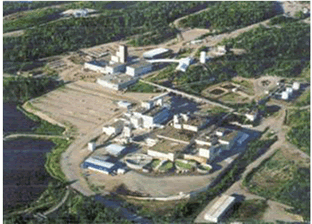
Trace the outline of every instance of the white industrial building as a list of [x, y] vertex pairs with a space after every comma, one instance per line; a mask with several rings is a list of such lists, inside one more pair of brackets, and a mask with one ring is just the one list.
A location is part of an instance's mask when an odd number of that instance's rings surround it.
[[194, 115], [184, 114], [180, 113], [182, 114], [177, 114], [173, 116], [173, 127], [177, 129], [181, 129], [197, 132], [208, 124], [209, 121], [210, 120], [205, 117], [196, 116]]
[[105, 134], [110, 136], [111, 135], [116, 135], [121, 133], [123, 129], [124, 125], [124, 122], [121, 120], [117, 120], [117, 121], [110, 125], [107, 125], [103, 127], [103, 131]]
[[222, 217], [231, 207], [235, 202], [235, 197], [226, 195], [223, 195], [217, 199], [208, 210], [203, 218], [209, 222], [211, 222], [218, 223]]
[[97, 72], [101, 73], [105, 73], [106, 72], [106, 68], [104, 67], [108, 64], [104, 61], [91, 61], [89, 62], [85, 62], [84, 64], [84, 68], [87, 69]]
[[124, 146], [119, 145], [115, 144], [111, 144], [105, 147], [107, 153], [113, 156], [117, 157], [121, 155], [125, 151], [126, 147]]
[[140, 62], [130, 65], [129, 64], [126, 68], [126, 74], [127, 74], [134, 77], [142, 75], [147, 73], [151, 71], [152, 71], [152, 64], [145, 61], [140, 61]]
[[170, 111], [170, 107], [168, 104], [164, 104], [163, 99], [163, 97], [167, 95], [169, 93], [165, 93], [152, 99], [151, 100], [142, 102], [141, 107], [136, 109], [136, 110], [128, 114], [130, 121], [134, 128], [154, 128], [152, 127], [158, 126], [169, 119], [171, 115]]
[[298, 91], [296, 90], [300, 90], [300, 83], [298, 82], [294, 82], [292, 86], [293, 90]]
[[212, 146], [208, 148], [204, 147], [199, 147], [198, 155], [201, 157], [203, 157], [209, 159], [210, 162], [214, 160], [218, 155], [219, 157], [219, 155], [221, 151], [221, 147], [220, 149], [219, 145], [215, 145], [217, 146]]
[[93, 151], [96, 149], [96, 142], [89, 142], [88, 145], [88, 150]]
[[293, 89], [291, 87], [287, 87], [286, 90], [287, 93], [291, 96], [293, 93]]
[[83, 166], [84, 168], [88, 168], [88, 169], [103, 173], [108, 175], [109, 174], [116, 169], [115, 164], [107, 161], [105, 161], [105, 158], [101, 159], [102, 158], [96, 158], [90, 157], [84, 161]]
[[116, 104], [121, 108], [123, 108], [130, 109], [132, 105], [132, 103], [125, 101], [120, 101]]
[[186, 72], [186, 71], [189, 66], [189, 65], [193, 63], [193, 58], [189, 57], [185, 58], [182, 58], [179, 63], [179, 64], [176, 69], [176, 70], [184, 72]]
[[107, 88], [113, 89], [116, 90], [120, 90], [125, 88], [137, 82], [138, 79], [125, 74], [119, 74], [115, 75], [107, 75], [97, 79], [97, 83]]
[[126, 65], [122, 63], [117, 62], [115, 63], [109, 64], [107, 65], [105, 70], [107, 74], [114, 74], [118, 73], [123, 72], [125, 71]]
[[170, 55], [171, 54], [171, 50], [169, 49], [162, 48], [158, 48], [156, 49], [155, 49], [148, 51], [143, 54], [143, 57], [146, 59], [151, 59], [164, 58]]
[[287, 91], [283, 91], [281, 94], [281, 99], [286, 100], [290, 99], [289, 98], [289, 93]]
[[111, 61], [117, 63], [123, 64], [127, 62], [128, 55], [128, 51], [127, 46], [123, 45], [121, 45], [120, 44], [119, 49], [116, 53], [116, 55], [112, 55], [111, 57]]

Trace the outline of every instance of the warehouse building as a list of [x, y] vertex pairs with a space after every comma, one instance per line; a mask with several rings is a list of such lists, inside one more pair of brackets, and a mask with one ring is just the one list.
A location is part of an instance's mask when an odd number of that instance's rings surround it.
[[115, 164], [107, 161], [106, 160], [103, 156], [103, 158], [97, 158], [89, 157], [83, 164], [83, 168], [92, 170], [103, 173], [108, 175], [109, 174], [113, 172], [116, 168]]
[[218, 198], [212, 205], [205, 214], [204, 219], [210, 222], [218, 223], [224, 214], [232, 207], [235, 202], [235, 197], [226, 195], [223, 195], [219, 197]]
[[151, 71], [152, 71], [152, 64], [145, 61], [140, 61], [140, 62], [130, 65], [126, 67], [126, 74], [127, 74], [134, 77], [142, 75], [147, 73]]
[[110, 64], [106, 66], [106, 73], [109, 74], [114, 74], [118, 73], [123, 72], [125, 71], [126, 65], [122, 63], [117, 62], [117, 63]]
[[117, 157], [124, 153], [126, 149], [126, 147], [124, 146], [119, 145], [115, 144], [111, 144], [105, 147], [107, 153], [115, 157]]
[[97, 72], [101, 73], [105, 73], [106, 71], [105, 67], [107, 64], [107, 62], [103, 61], [91, 61], [89, 62], [85, 62], [84, 64], [84, 68], [87, 69]]
[[116, 90], [120, 90], [126, 88], [131, 85], [137, 82], [138, 79], [125, 74], [118, 74], [116, 75], [107, 75], [97, 79], [97, 83], [103, 86], [104, 87]]
[[121, 120], [119, 120], [113, 123], [114, 124], [104, 126], [103, 128], [103, 132], [107, 135], [111, 136], [112, 135], [116, 135], [121, 133], [123, 129], [124, 125], [124, 122]]
[[171, 55], [172, 50], [163, 48], [159, 48], [155, 49], [145, 52], [143, 55], [144, 58], [150, 60], [150, 59], [154, 59], [165, 58]]

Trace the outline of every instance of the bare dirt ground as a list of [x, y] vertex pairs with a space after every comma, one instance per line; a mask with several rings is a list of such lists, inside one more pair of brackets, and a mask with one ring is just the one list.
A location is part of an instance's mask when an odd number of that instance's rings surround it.
[[65, 86], [44, 95], [31, 101], [31, 104], [45, 114], [50, 116], [55, 120], [66, 125], [69, 123], [77, 128], [79, 133], [86, 133], [89, 129], [107, 121], [113, 117], [118, 113], [125, 112], [125, 109], [120, 109], [116, 103], [120, 100], [126, 100], [133, 103], [138, 103], [142, 100], [148, 99], [158, 94], [123, 93], [124, 94], [106, 89], [96, 83], [85, 82], [83, 81], [78, 81], [65, 85]]
[[89, 183], [93, 184], [93, 185], [104, 189], [104, 191], [114, 191], [116, 187], [123, 183], [131, 191], [135, 191], [147, 195], [154, 197], [165, 197], [175, 195], [177, 195], [181, 192], [188, 193], [192, 191], [200, 190], [208, 186], [228, 165], [237, 155], [237, 154], [229, 158], [218, 163], [222, 168], [208, 175], [179, 175], [158, 177], [154, 177], [146, 175], [140, 174], [134, 171], [130, 171], [123, 175], [110, 176], [95, 172], [89, 171], [90, 175], [88, 178]]

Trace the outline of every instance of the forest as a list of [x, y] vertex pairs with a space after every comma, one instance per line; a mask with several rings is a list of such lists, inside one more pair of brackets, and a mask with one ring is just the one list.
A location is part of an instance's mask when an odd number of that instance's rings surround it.
[[46, 78], [18, 77], [13, 77], [11, 78], [4, 78], [3, 81], [3, 101], [6, 102], [10, 101], [19, 102], [23, 103], [24, 102], [32, 98], [37, 97], [55, 88], [61, 84], [61, 83], [58, 82], [50, 78], [44, 77]]
[[289, 116], [287, 123], [291, 128], [291, 129], [287, 134], [289, 141], [295, 145], [303, 151], [309, 154], [310, 154], [310, 111], [306, 110], [300, 110], [296, 111], [293, 111]]
[[26, 30], [25, 35], [18, 37], [6, 37], [3, 39], [4, 61], [4, 72], [13, 73], [18, 70], [26, 63], [30, 63], [40, 58], [61, 54], [70, 51], [74, 51], [83, 48], [128, 38], [134, 35], [138, 35], [142, 37], [144, 33], [150, 32], [148, 39], [144, 38], [138, 42], [141, 44], [158, 44], [164, 40], [172, 37], [176, 32], [174, 28], [169, 27], [169, 23], [179, 17], [206, 7], [211, 2], [139, 2], [134, 6], [114, 12], [114, 16], [104, 14], [97, 17], [87, 18], [74, 18], [56, 21], [45, 25]]
[[67, 3], [69, 3], [69, 1], [3, 1], [3, 16], [4, 16], [17, 12], [24, 11], [41, 8], [44, 7], [56, 5]]
[[209, 10], [195, 15], [193, 15], [181, 20], [179, 23], [180, 26], [185, 27], [207, 28], [221, 32], [225, 32], [237, 29], [252, 24], [265, 20], [274, 16], [278, 14], [277, 6], [275, 2], [266, 2], [254, 1], [250, 2], [246, 1], [238, 2], [227, 2], [221, 1], [211, 6]]

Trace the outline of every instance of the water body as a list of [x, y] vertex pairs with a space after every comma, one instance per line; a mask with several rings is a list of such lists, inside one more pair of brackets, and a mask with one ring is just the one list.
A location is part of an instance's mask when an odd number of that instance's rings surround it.
[[[25, 205], [37, 199], [46, 188], [50, 179], [52, 179], [46, 171], [44, 166], [46, 155], [53, 147], [54, 143], [50, 141], [24, 138], [3, 142], [3, 205], [4, 211], [21, 205]], [[29, 132], [38, 125], [28, 118], [21, 112], [16, 109], [16, 105], [12, 103], [4, 103], [3, 108], [3, 128], [4, 134], [22, 132]]]

